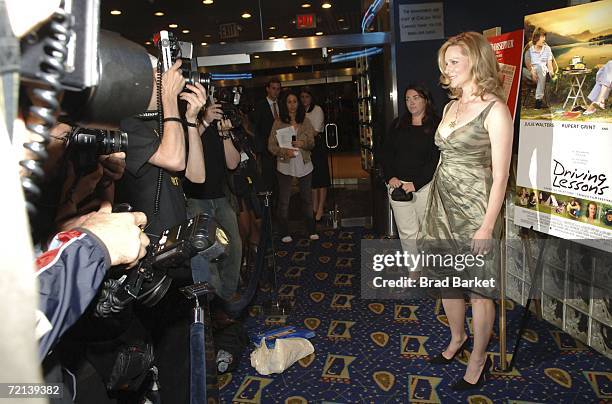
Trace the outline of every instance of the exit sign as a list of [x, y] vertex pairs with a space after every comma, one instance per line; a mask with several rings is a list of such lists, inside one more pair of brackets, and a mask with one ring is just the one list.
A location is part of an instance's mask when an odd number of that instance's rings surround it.
[[312, 13], [310, 14], [298, 14], [296, 20], [296, 24], [298, 29], [309, 29], [316, 28], [316, 15]]

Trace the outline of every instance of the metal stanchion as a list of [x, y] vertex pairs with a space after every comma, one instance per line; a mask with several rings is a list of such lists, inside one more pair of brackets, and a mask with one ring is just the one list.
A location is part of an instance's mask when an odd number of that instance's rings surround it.
[[506, 270], [507, 258], [506, 239], [507, 231], [506, 202], [504, 201], [502, 208], [502, 217], [504, 221], [500, 246], [500, 257], [501, 261], [500, 270], [500, 278], [499, 285], [500, 289], [499, 326], [499, 342], [500, 364], [500, 370], [503, 372], [507, 371], [507, 362], [506, 353], [507, 349], [506, 328]]
[[[257, 195], [263, 197], [264, 201], [264, 215], [267, 215], [267, 231], [268, 240], [272, 253], [272, 269], [273, 275], [272, 296], [270, 300], [263, 303], [263, 312], [267, 315], [283, 315], [288, 314], [292, 307], [290, 302], [279, 299], [278, 294], [278, 281], [276, 259], [276, 252], [275, 248], [271, 209], [270, 208], [270, 198], [273, 192], [262, 192]], [[265, 231], [261, 236], [266, 237]]]
[[205, 305], [208, 301], [206, 294], [214, 293], [214, 289], [209, 286], [208, 283], [199, 283], [179, 289], [189, 299], [195, 299], [195, 306], [193, 310], [193, 321], [190, 328], [190, 356], [191, 360], [190, 373], [190, 404], [203, 404], [207, 403], [207, 383], [206, 350], [206, 332], [205, 319], [206, 313], [204, 309], [200, 304], [200, 297], [204, 297]]

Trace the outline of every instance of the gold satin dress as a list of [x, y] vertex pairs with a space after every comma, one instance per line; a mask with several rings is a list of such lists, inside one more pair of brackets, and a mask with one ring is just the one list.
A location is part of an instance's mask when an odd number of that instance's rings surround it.
[[[417, 239], [419, 250], [428, 253], [451, 254], [467, 254], [470, 250], [472, 237], [482, 224], [488, 203], [492, 182], [492, 171], [491, 146], [488, 132], [483, 123], [495, 102], [494, 100], [478, 115], [471, 121], [455, 129], [444, 139], [437, 130], [435, 136], [435, 143], [440, 149], [440, 162], [433, 177], [426, 209], [425, 219], [421, 225]], [[424, 265], [424, 275], [431, 279], [458, 276], [464, 279], [489, 279], [493, 277], [497, 286], [499, 282], [499, 242], [501, 234], [502, 222], [498, 216], [493, 233], [494, 246], [491, 252], [486, 256], [485, 263], [482, 267], [465, 268], [459, 271], [457, 266]], [[495, 290], [488, 288], [467, 287], [462, 289], [467, 289], [489, 296], [495, 295]]]

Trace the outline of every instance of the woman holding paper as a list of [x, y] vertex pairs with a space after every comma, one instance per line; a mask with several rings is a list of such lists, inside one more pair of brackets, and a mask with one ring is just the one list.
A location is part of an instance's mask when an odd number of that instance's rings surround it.
[[293, 240], [288, 231], [288, 220], [289, 204], [291, 193], [291, 184], [294, 177], [298, 178], [302, 207], [307, 231], [311, 240], [318, 240], [319, 236], [316, 234], [313, 213], [311, 186], [313, 166], [310, 152], [313, 148], [315, 143], [314, 139], [315, 131], [308, 119], [305, 119], [305, 108], [299, 103], [297, 94], [289, 91], [281, 96], [279, 103], [279, 119], [274, 122], [268, 141], [268, 150], [277, 157], [277, 171], [279, 188], [278, 205], [278, 217], [280, 226], [281, 242], [290, 244]]

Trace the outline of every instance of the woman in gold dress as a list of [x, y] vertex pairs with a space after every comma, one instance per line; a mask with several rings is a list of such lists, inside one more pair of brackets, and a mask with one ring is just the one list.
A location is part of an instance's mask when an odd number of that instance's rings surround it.
[[[480, 33], [466, 32], [449, 39], [437, 52], [442, 86], [449, 90], [453, 99], [445, 107], [442, 121], [435, 136], [435, 142], [441, 153], [440, 163], [433, 178], [425, 216], [427, 219], [420, 228], [419, 241], [425, 243], [442, 244], [455, 255], [468, 253], [485, 256], [487, 265], [472, 274], [467, 269], [459, 274], [460, 267], [436, 269], [438, 276], [459, 275], [464, 278], [489, 277], [496, 279], [499, 257], [494, 241], [501, 239], [501, 222], [500, 213], [508, 180], [512, 146], [513, 126], [510, 114], [503, 97], [498, 64], [490, 44]], [[464, 377], [453, 386], [456, 391], [480, 387], [486, 378], [491, 364], [486, 353], [495, 317], [495, 305], [491, 297], [494, 290], [468, 289], [471, 299], [474, 337], [472, 350]], [[451, 339], [445, 350], [430, 361], [435, 364], [447, 364], [465, 348], [468, 337], [465, 330], [465, 302], [462, 295], [445, 294], [443, 290], [443, 306], [450, 325]]]

